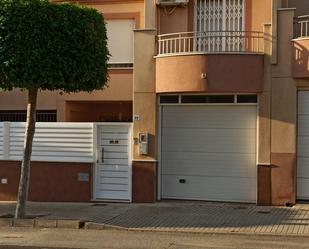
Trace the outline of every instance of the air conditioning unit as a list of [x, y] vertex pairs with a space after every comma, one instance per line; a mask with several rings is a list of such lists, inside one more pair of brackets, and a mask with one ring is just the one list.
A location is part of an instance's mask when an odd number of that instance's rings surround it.
[[189, 0], [156, 0], [156, 4], [159, 6], [184, 6], [188, 4]]

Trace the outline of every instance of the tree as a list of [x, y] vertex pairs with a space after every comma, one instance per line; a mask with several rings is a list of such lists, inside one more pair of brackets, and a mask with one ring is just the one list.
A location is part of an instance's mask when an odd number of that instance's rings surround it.
[[91, 91], [103, 89], [108, 79], [107, 64], [109, 56], [107, 45], [106, 29], [102, 15], [93, 9], [71, 4], [53, 4], [46, 0], [0, 0], [0, 89], [8, 90], [19, 88], [28, 91], [28, 97], [27, 116], [23, 157], [21, 167], [21, 172], [16, 209], [15, 218], [25, 218], [30, 175], [30, 165], [33, 139], [35, 131], [37, 93], [41, 90], [56, 90], [67, 92]]

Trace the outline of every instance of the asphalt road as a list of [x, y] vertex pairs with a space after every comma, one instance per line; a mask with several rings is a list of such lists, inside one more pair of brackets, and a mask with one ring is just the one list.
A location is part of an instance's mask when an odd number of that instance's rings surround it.
[[241, 235], [231, 234], [227, 235], [219, 234], [201, 234], [179, 233], [138, 232], [116, 231], [77, 230], [56, 229], [0, 228], [0, 249], [45, 249], [49, 248], [66, 249], [145, 249], [238, 249], [309, 249], [309, 237], [264, 236], [248, 235]]

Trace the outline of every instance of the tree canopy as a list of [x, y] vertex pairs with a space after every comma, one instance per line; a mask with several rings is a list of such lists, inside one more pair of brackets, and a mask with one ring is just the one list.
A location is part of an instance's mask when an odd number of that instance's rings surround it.
[[103, 16], [95, 10], [77, 5], [67, 4], [53, 4], [46, 0], [0, 0], [0, 88], [7, 90], [14, 88], [28, 89], [33, 88], [44, 90], [61, 90], [65, 92], [89, 91], [102, 89], [108, 80], [107, 65], [109, 54], [107, 47], [107, 42], [106, 31]]

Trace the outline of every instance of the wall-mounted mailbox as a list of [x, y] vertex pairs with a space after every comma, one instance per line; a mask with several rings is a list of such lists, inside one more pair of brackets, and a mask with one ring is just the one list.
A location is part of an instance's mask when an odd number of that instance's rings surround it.
[[149, 145], [147, 144], [149, 144], [148, 133], [139, 133], [139, 154], [142, 155], [148, 155], [148, 149]]
[[89, 180], [90, 177], [88, 173], [78, 173], [78, 181], [81, 182], [89, 182], [90, 178]]

